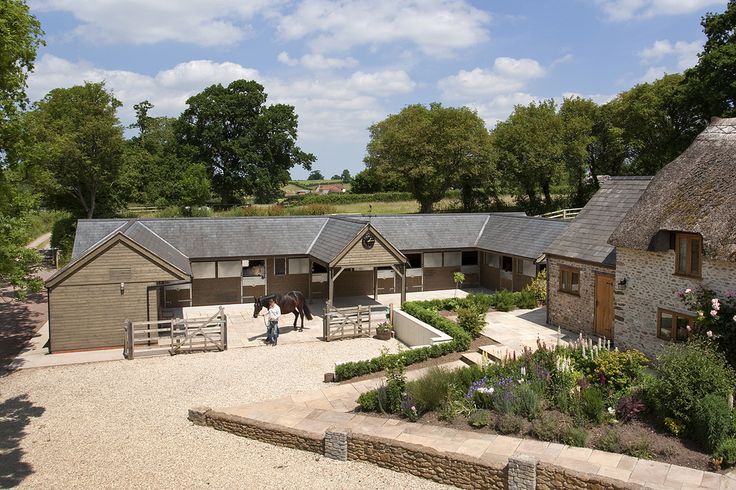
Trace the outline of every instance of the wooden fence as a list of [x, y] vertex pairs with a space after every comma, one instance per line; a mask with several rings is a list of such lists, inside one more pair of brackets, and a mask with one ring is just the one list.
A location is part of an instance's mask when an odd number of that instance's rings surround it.
[[542, 214], [541, 217], [552, 219], [564, 219], [562, 220], [574, 219], [580, 212], [583, 208], [570, 208], [556, 211]]
[[369, 337], [373, 335], [377, 326], [384, 322], [391, 321], [387, 317], [393, 310], [393, 305], [376, 305], [364, 306], [360, 305], [353, 307], [337, 308], [333, 306], [328, 302], [325, 307], [323, 321], [323, 339], [327, 341], [344, 338]]
[[187, 352], [215, 350], [222, 351], [227, 349], [227, 318], [221, 306], [218, 312], [210, 317], [138, 322], [126, 321], [123, 329], [125, 334], [124, 355], [126, 359], [132, 360], [136, 354], [160, 354], [167, 352], [171, 355]]

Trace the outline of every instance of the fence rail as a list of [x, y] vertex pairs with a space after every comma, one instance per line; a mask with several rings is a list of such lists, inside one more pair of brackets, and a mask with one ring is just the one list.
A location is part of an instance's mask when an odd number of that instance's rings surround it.
[[134, 359], [136, 353], [161, 354], [167, 352], [171, 355], [187, 352], [215, 350], [222, 351], [227, 349], [227, 317], [224, 313], [224, 309], [220, 307], [217, 313], [210, 317], [138, 322], [126, 321], [123, 328], [125, 335], [124, 349], [123, 353], [125, 358], [130, 360]]
[[565, 220], [570, 219], [574, 219], [580, 212], [583, 208], [570, 208], [547, 213], [541, 214], [540, 217], [552, 219], [561, 219]]
[[387, 321], [387, 317], [393, 309], [393, 305], [372, 305], [366, 306], [360, 305], [353, 307], [337, 308], [328, 303], [325, 307], [323, 322], [323, 337], [325, 341], [345, 338], [368, 337], [372, 336], [377, 326], [381, 323]]

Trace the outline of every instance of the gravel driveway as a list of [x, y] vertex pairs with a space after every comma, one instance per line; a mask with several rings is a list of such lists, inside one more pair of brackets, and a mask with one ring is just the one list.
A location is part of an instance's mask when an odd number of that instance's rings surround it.
[[221, 407], [314, 390], [322, 385], [322, 374], [332, 368], [335, 362], [373, 357], [385, 343], [370, 339], [356, 339], [347, 341], [236, 349], [221, 353], [196, 354], [25, 370], [0, 378], [0, 487], [73, 488], [334, 488], [338, 489], [449, 488], [429, 481], [356, 462], [338, 463], [314, 454], [278, 447], [193, 425], [186, 420], [187, 408], [203, 405]]

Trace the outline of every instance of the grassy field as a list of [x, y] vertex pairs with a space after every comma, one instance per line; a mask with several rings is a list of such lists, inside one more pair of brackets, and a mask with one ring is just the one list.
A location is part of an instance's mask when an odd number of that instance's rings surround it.
[[[293, 180], [289, 182], [286, 186], [282, 188], [284, 191], [289, 190], [295, 191], [301, 189], [315, 190], [318, 185], [329, 184], [339, 184], [343, 182], [341, 180], [329, 179], [322, 180]], [[346, 188], [350, 190], [350, 184], [346, 184]]]

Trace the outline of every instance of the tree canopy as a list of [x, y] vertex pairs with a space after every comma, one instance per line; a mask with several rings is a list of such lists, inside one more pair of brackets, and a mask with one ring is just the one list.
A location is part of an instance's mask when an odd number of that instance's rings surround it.
[[182, 154], [191, 161], [204, 163], [212, 182], [214, 190], [225, 204], [239, 203], [245, 195], [253, 195], [257, 202], [271, 202], [282, 194], [281, 187], [290, 181], [289, 170], [298, 165], [308, 170], [316, 159], [313, 155], [302, 151], [297, 145], [297, 116], [292, 106], [282, 104], [266, 105], [267, 96], [262, 85], [254, 81], [238, 80], [225, 87], [219, 84], [210, 86], [187, 100], [187, 108], [178, 119], [177, 132]]
[[309, 174], [307, 180], [324, 180], [324, 175], [318, 170], [312, 170]]

